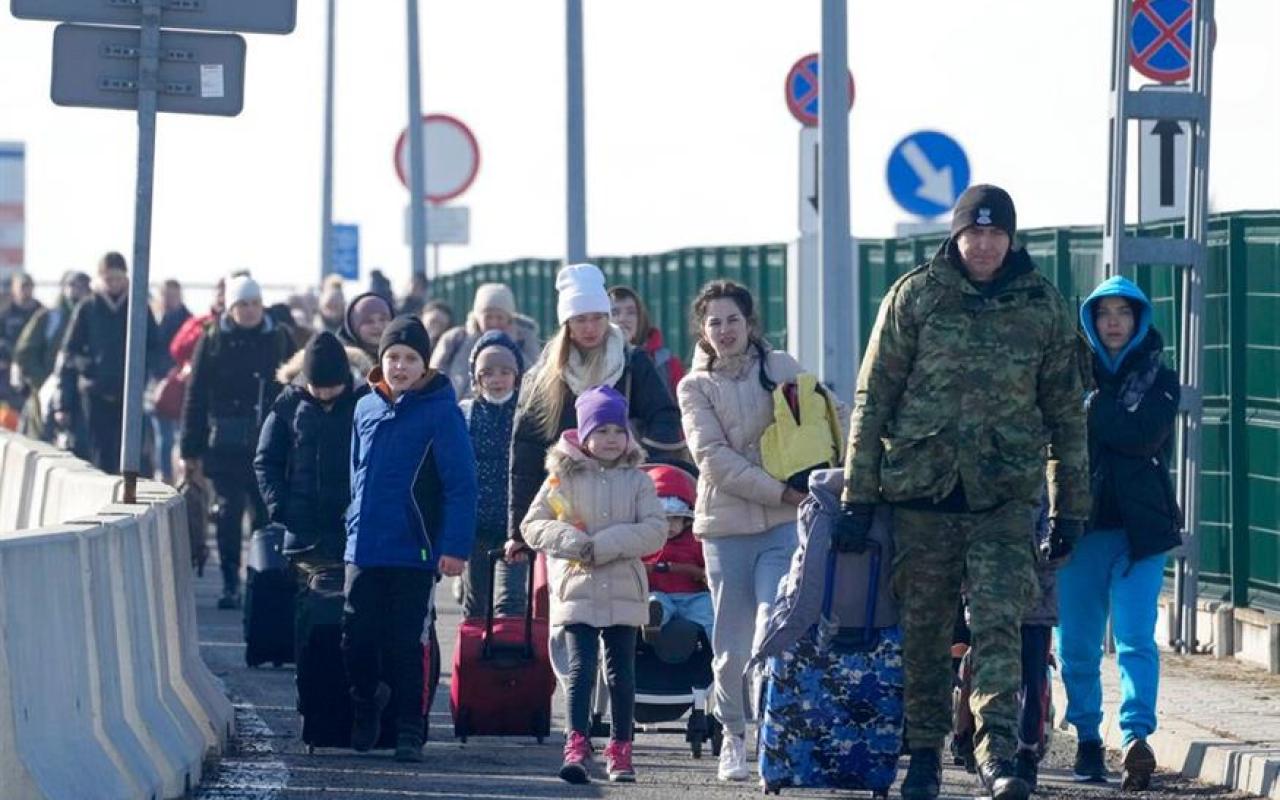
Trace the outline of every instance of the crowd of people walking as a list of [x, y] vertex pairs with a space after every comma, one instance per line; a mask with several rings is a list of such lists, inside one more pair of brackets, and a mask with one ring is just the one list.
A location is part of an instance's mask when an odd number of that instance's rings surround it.
[[[483, 284], [460, 320], [418, 280], [399, 303], [384, 280], [347, 302], [341, 281], [326, 281], [315, 301], [265, 306], [260, 285], [247, 272], [226, 276], [206, 314], [187, 310], [178, 283], [167, 282], [147, 329], [149, 465], [163, 480], [209, 481], [223, 585], [220, 608], [240, 607], [242, 532], [279, 524], [302, 577], [338, 569], [345, 599], [342, 648], [354, 717], [350, 742], [357, 751], [374, 747], [387, 705], [395, 703], [397, 759], [422, 760], [420, 642], [439, 578], [457, 578], [455, 596], [467, 618], [483, 617], [491, 592], [498, 617], [522, 616], [535, 558], [547, 594], [552, 660], [565, 689], [566, 742], [559, 775], [578, 784], [593, 774], [592, 701], [602, 652], [612, 718], [604, 770], [610, 780], [631, 782], [636, 649], [640, 631], [683, 616], [704, 630], [713, 658], [712, 711], [725, 732], [717, 769], [721, 781], [749, 780], [748, 737], [757, 715], [745, 676], [798, 545], [797, 519], [812, 468], [844, 466], [846, 478], [832, 545], [843, 553], [865, 549], [878, 508], [892, 507], [892, 590], [902, 617], [907, 767], [900, 794], [908, 800], [930, 800], [941, 793], [943, 750], [953, 731], [954, 644], [965, 641], [972, 764], [993, 798], [1024, 798], [1035, 789], [1045, 722], [1042, 703], [1052, 637], [1078, 741], [1075, 778], [1105, 781], [1099, 663], [1109, 616], [1122, 675], [1123, 785], [1145, 789], [1157, 764], [1146, 740], [1155, 728], [1160, 663], [1153, 635], [1166, 552], [1180, 544], [1181, 523], [1166, 462], [1179, 400], [1178, 376], [1164, 364], [1151, 304], [1135, 284], [1118, 276], [1100, 284], [1075, 313], [1018, 242], [1014, 201], [999, 187], [979, 184], [959, 198], [945, 244], [886, 291], [848, 405], [817, 386], [817, 414], [826, 414], [845, 457], [813, 459], [770, 431], [784, 409], [805, 407], [806, 366], [762, 337], [757, 298], [733, 281], [713, 280], [698, 293], [687, 320], [697, 339], [687, 359], [667, 349], [642, 296], [588, 264], [567, 265], [555, 279], [557, 326], [544, 337], [505, 284]], [[16, 276], [0, 315], [0, 366], [10, 365], [1, 394], [25, 434], [65, 445], [107, 472], [119, 471], [129, 273], [123, 256], [108, 252], [91, 277], [68, 272], [51, 308], [35, 302], [30, 277]]]

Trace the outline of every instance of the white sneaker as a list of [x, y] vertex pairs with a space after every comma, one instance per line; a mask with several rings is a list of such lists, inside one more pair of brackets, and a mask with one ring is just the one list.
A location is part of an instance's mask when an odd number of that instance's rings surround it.
[[744, 781], [749, 778], [750, 772], [746, 762], [746, 750], [744, 737], [730, 735], [726, 735], [723, 740], [719, 759], [718, 776], [719, 781]]

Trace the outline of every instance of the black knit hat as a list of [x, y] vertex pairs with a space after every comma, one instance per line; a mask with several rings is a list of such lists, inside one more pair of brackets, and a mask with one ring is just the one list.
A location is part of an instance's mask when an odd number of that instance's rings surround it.
[[321, 332], [312, 338], [305, 347], [302, 370], [304, 378], [311, 386], [325, 388], [344, 385], [352, 380], [350, 364], [344, 347], [335, 336], [327, 332]]
[[961, 195], [954, 208], [950, 231], [953, 236], [970, 226], [985, 227], [994, 227], [1004, 230], [1012, 240], [1016, 232], [1016, 211], [1011, 196], [1004, 190], [991, 184], [979, 184], [970, 187]]
[[429, 360], [431, 349], [431, 343], [429, 335], [419, 317], [402, 316], [396, 318], [390, 322], [384, 331], [379, 344], [378, 355], [379, 361], [390, 347], [397, 345], [402, 345], [410, 347], [420, 355], [425, 365]]

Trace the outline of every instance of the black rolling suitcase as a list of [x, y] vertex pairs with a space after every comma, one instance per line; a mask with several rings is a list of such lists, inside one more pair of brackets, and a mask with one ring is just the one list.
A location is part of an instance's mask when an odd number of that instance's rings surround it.
[[[338, 565], [312, 574], [299, 598], [299, 611], [297, 625], [297, 707], [302, 719], [301, 738], [311, 752], [316, 748], [349, 748], [353, 713], [341, 647], [341, 625], [344, 603], [344, 566]], [[429, 713], [440, 678], [440, 653], [433, 620], [424, 637], [424, 742], [429, 731]], [[377, 749], [394, 749], [396, 736], [395, 703], [389, 703], [383, 718]]]
[[284, 526], [272, 525], [254, 533], [251, 541], [245, 588], [243, 621], [246, 665], [255, 667], [268, 662], [278, 666], [295, 661], [295, 599], [298, 589], [293, 569], [281, 551], [285, 532]]

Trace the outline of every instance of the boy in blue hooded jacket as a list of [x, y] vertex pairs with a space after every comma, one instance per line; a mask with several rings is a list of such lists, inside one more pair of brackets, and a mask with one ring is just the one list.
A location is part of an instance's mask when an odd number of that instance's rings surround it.
[[437, 575], [456, 576], [462, 573], [473, 544], [477, 497], [475, 462], [468, 432], [448, 377], [427, 368], [431, 340], [419, 319], [402, 316], [387, 326], [379, 344], [379, 365], [369, 375], [370, 392], [356, 405], [351, 448], [351, 502], [346, 515], [347, 535], [343, 651], [355, 713], [352, 736], [353, 750], [368, 751], [377, 741], [383, 708], [395, 697], [397, 722], [396, 761], [421, 761], [424, 731], [422, 639]]
[[1092, 506], [1085, 533], [1058, 574], [1060, 662], [1068, 699], [1066, 718], [1076, 728], [1078, 745], [1074, 771], [1077, 781], [1105, 781], [1106, 771], [1101, 735], [1102, 697], [1099, 669], [1107, 617], [1112, 619], [1122, 691], [1119, 725], [1124, 735], [1123, 789], [1144, 791], [1156, 766], [1155, 754], [1145, 740], [1155, 729], [1160, 659], [1154, 637], [1166, 553], [1180, 544], [1182, 523], [1166, 461], [1181, 396], [1178, 375], [1162, 362], [1163, 341], [1152, 323], [1152, 306], [1140, 288], [1119, 275], [1102, 282], [1081, 306], [1080, 320], [1093, 352], [1092, 365], [1096, 390], [1086, 399]]

